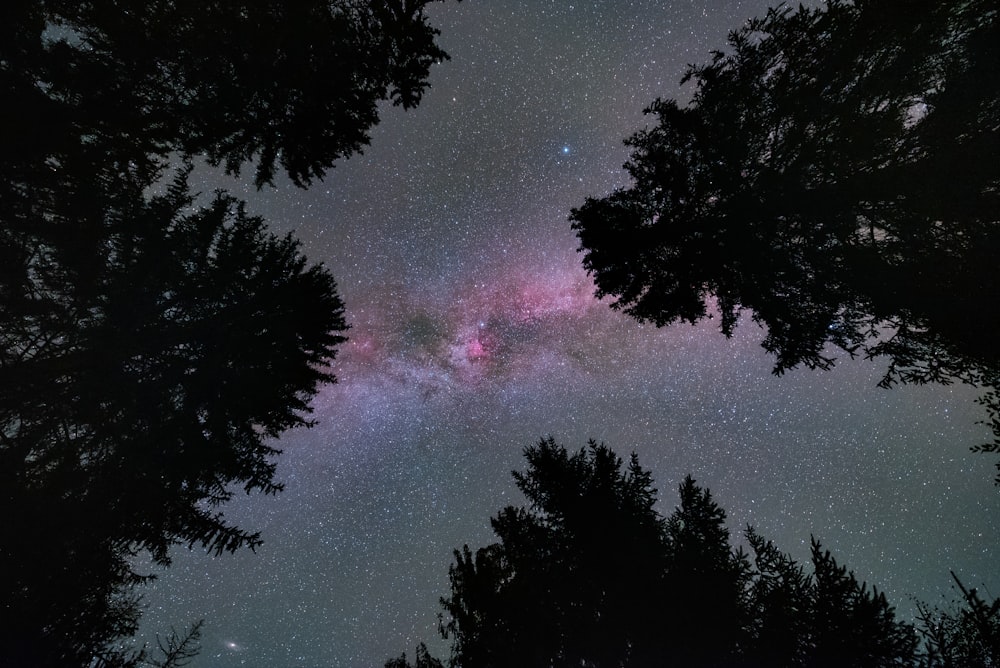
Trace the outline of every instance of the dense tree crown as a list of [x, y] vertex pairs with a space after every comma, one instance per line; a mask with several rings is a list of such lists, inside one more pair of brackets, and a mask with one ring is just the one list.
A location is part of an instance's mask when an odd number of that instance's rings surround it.
[[[593, 443], [573, 454], [549, 438], [525, 450], [528, 469], [514, 475], [529, 507], [506, 507], [491, 522], [499, 541], [484, 548], [457, 550], [449, 573], [452, 592], [442, 600], [441, 634], [451, 641], [450, 665], [457, 668], [679, 666], [860, 667], [989, 665], [1000, 657], [1000, 602], [989, 603], [964, 589], [960, 610], [923, 609], [919, 628], [899, 620], [884, 594], [860, 581], [813, 538], [810, 573], [749, 526], [743, 535], [750, 552], [732, 546], [724, 511], [689, 475], [680, 486], [678, 507], [665, 519], [655, 511], [656, 494], [651, 477], [633, 455], [627, 466], [606, 446]], [[416, 667], [442, 665], [419, 646]], [[410, 667], [404, 655], [387, 663], [387, 668]]]
[[132, 665], [143, 658], [108, 650], [109, 641], [134, 632], [139, 609], [129, 587], [144, 578], [132, 568], [140, 552], [166, 565], [170, 546], [186, 543], [218, 553], [260, 543], [258, 534], [228, 524], [219, 508], [236, 490], [277, 492], [273, 439], [290, 428], [308, 424], [309, 403], [321, 384], [335, 380], [328, 369], [347, 326], [335, 283], [326, 267], [308, 264], [294, 238], [275, 235], [225, 192], [206, 197], [190, 192], [187, 181], [192, 156], [201, 155], [233, 172], [252, 162], [258, 187], [271, 182], [279, 168], [301, 186], [364, 146], [383, 100], [408, 108], [420, 102], [431, 64], [445, 57], [423, 12], [429, 0], [265, 2], [167, 0], [154, 2], [24, 0], [4, 3], [0, 15], [0, 87], [7, 111], [0, 133], [0, 514], [5, 520], [0, 546], [1, 666]]
[[3, 631], [13, 633], [4, 650], [35, 641], [38, 630], [83, 618], [99, 638], [102, 597], [83, 594], [92, 587], [130, 581], [129, 556], [137, 550], [147, 550], [158, 563], [168, 563], [168, 547], [178, 542], [203, 545], [217, 553], [259, 543], [259, 537], [226, 524], [216, 507], [232, 496], [234, 486], [274, 492], [274, 449], [267, 440], [305, 421], [308, 401], [319, 383], [333, 379], [326, 369], [344, 330], [343, 309], [330, 274], [320, 266], [308, 267], [292, 238], [276, 238], [229, 197], [219, 194], [206, 209], [192, 209], [183, 175], [161, 196], [145, 199], [138, 184], [119, 182], [113, 199], [104, 199], [99, 187], [85, 189], [66, 203], [75, 218], [52, 225], [74, 225], [77, 242], [67, 247], [34, 239], [24, 263], [25, 290], [5, 301], [2, 318], [3, 347], [0, 368], [0, 416], [4, 437], [0, 453], [0, 511], [6, 519], [0, 562], [4, 574], [3, 601], [14, 614]]
[[407, 108], [417, 105], [426, 89], [430, 65], [448, 56], [433, 43], [437, 31], [427, 24], [424, 8], [436, 0], [320, 0], [235, 2], [231, 0], [170, 0], [124, 4], [110, 0], [70, 2], [18, 0], [5, 4], [0, 39], [0, 87], [9, 106], [4, 129], [4, 155], [43, 157], [65, 145], [119, 138], [139, 145], [136, 154], [177, 152], [206, 155], [232, 172], [254, 159], [257, 184], [271, 181], [279, 164], [296, 183], [304, 184], [321, 175], [338, 159], [356, 152], [369, 142], [368, 131], [378, 121], [378, 104], [385, 99]]
[[[1000, 9], [990, 0], [919, 0], [902, 7], [892, 2], [832, 0], [818, 8], [777, 8], [730, 35], [728, 48], [684, 76], [696, 85], [689, 105], [658, 99], [648, 109], [656, 124], [628, 139], [634, 153], [626, 167], [634, 183], [600, 199], [589, 199], [570, 214], [588, 270], [595, 276], [599, 294], [635, 318], [661, 326], [680, 321], [695, 322], [718, 310], [723, 333], [730, 335], [744, 309], [768, 331], [762, 345], [776, 356], [776, 373], [800, 364], [827, 369], [833, 364], [830, 345], [852, 355], [885, 356], [891, 364], [883, 383], [963, 381], [994, 388], [1000, 378], [1000, 275], [994, 262], [1000, 251], [1000, 83]], [[985, 399], [1000, 448], [997, 396], [990, 391]]]

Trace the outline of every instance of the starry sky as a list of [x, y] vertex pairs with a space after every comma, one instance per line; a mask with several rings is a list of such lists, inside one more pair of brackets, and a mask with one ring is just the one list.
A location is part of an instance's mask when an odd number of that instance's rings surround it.
[[369, 147], [305, 191], [283, 182], [262, 191], [204, 168], [197, 173], [201, 190], [228, 187], [280, 232], [294, 231], [309, 259], [326, 264], [336, 275], [352, 328], [335, 364], [339, 382], [323, 389], [314, 402], [317, 427], [284, 436], [278, 474], [287, 489], [276, 497], [240, 496], [224, 510], [231, 521], [263, 532], [263, 548], [218, 558], [178, 548], [173, 565], [145, 590], [144, 638], [205, 618], [202, 654], [191, 666], [329, 667], [375, 666], [424, 640], [438, 657], [447, 653], [437, 634], [438, 598], [445, 593], [452, 549], [490, 543], [489, 517], [505, 505], [523, 502], [508, 472], [522, 467], [522, 449], [548, 434], [575, 450], [594, 437], [625, 455], [634, 450], [656, 479], [664, 515], [674, 509], [677, 486], [687, 472], [713, 491], [737, 533], [748, 523], [798, 558], [805, 560], [813, 533], [861, 578], [879, 586], [905, 615], [913, 612], [912, 596], [935, 603], [951, 595], [949, 569], [971, 584], [1000, 595], [1000, 492], [992, 486], [994, 460], [967, 450], [988, 437], [972, 388], [934, 386], [879, 390], [880, 364], [845, 361], [829, 373], [798, 370], [774, 378], [758, 326], [746, 321], [728, 341], [711, 321], [662, 329], [640, 325], [595, 299], [567, 219], [570, 208], [625, 184], [623, 139], [646, 123], [641, 109], [658, 96], [684, 98], [691, 92], [677, 84], [687, 63], [704, 62], [730, 31], [768, 7], [764, 0], [468, 0], [431, 6], [430, 15], [452, 60], [433, 67], [430, 92], [415, 111], [386, 108]]

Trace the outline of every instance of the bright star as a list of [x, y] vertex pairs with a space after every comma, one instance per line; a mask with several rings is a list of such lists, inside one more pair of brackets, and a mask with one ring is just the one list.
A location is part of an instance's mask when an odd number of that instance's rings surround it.
[[570, 148], [567, 144], [562, 147], [562, 153], [567, 156], [570, 152]]

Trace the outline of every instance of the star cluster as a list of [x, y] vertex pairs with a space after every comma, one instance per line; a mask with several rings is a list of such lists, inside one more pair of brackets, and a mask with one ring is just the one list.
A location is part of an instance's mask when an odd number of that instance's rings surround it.
[[757, 326], [744, 322], [731, 340], [719, 335], [716, 321], [658, 329], [637, 324], [595, 298], [566, 218], [571, 207], [625, 184], [623, 138], [646, 123], [640, 111], [657, 96], [688, 96], [677, 84], [687, 63], [704, 61], [730, 30], [767, 8], [762, 0], [596, 2], [468, 0], [433, 7], [450, 60], [435, 67], [426, 100], [407, 114], [387, 107], [367, 152], [339, 165], [325, 180], [304, 191], [283, 183], [260, 192], [202, 171], [203, 191], [221, 185], [235, 191], [280, 231], [295, 231], [310, 258], [330, 266], [338, 278], [352, 328], [336, 362], [337, 384], [325, 387], [314, 403], [317, 426], [284, 437], [278, 473], [287, 490], [275, 497], [242, 497], [224, 509], [239, 525], [261, 530], [266, 544], [256, 552], [218, 558], [178, 549], [173, 565], [146, 592], [148, 634], [205, 618], [202, 653], [193, 666], [376, 666], [423, 640], [440, 656], [436, 617], [453, 548], [490, 542], [488, 518], [506, 504], [521, 502], [508, 471], [521, 467], [521, 449], [548, 434], [572, 448], [595, 437], [626, 455], [634, 449], [657, 480], [665, 515], [676, 502], [675, 487], [688, 471], [718, 497], [736, 534], [747, 522], [801, 559], [813, 533], [861, 577], [878, 585], [904, 612], [912, 610], [911, 596], [935, 602], [948, 591], [950, 568], [969, 584], [1000, 592], [995, 564], [1000, 537], [1000, 495], [991, 485], [993, 461], [966, 449], [987, 437], [971, 388], [934, 386], [883, 391], [875, 387], [883, 369], [873, 363], [844, 361], [829, 373], [798, 370], [774, 378]]

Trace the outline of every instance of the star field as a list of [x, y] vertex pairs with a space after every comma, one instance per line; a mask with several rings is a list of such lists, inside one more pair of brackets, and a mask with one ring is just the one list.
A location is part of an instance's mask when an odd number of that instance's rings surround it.
[[745, 321], [728, 341], [712, 322], [659, 330], [633, 322], [595, 298], [566, 218], [572, 207], [625, 183], [623, 138], [643, 125], [642, 108], [658, 96], [685, 98], [678, 83], [686, 63], [705, 61], [730, 30], [768, 7], [761, 1], [599, 2], [468, 0], [433, 7], [441, 44], [453, 59], [433, 68], [430, 91], [415, 111], [386, 108], [369, 147], [305, 191], [284, 183], [257, 193], [246, 184], [201, 171], [201, 190], [227, 186], [280, 231], [295, 231], [311, 260], [325, 263], [336, 274], [352, 328], [335, 364], [339, 383], [324, 388], [314, 403], [317, 426], [284, 437], [278, 475], [287, 488], [275, 497], [240, 497], [224, 510], [238, 525], [262, 531], [265, 545], [256, 552], [218, 558], [177, 549], [173, 566], [145, 591], [147, 636], [205, 618], [202, 653], [192, 666], [376, 666], [423, 641], [442, 657], [436, 619], [453, 548], [491, 542], [488, 518], [506, 504], [522, 502], [508, 472], [521, 466], [521, 450], [546, 434], [574, 449], [594, 437], [625, 455], [634, 450], [657, 481], [664, 515], [676, 504], [676, 487], [687, 472], [713, 491], [737, 534], [748, 522], [799, 559], [807, 557], [810, 533], [909, 615], [913, 596], [933, 603], [949, 593], [949, 569], [970, 584], [1000, 595], [996, 562], [1000, 540], [1000, 493], [992, 486], [993, 460], [966, 449], [988, 437], [971, 387], [876, 388], [882, 366], [845, 360], [829, 373], [798, 370], [774, 378], [758, 327]]

